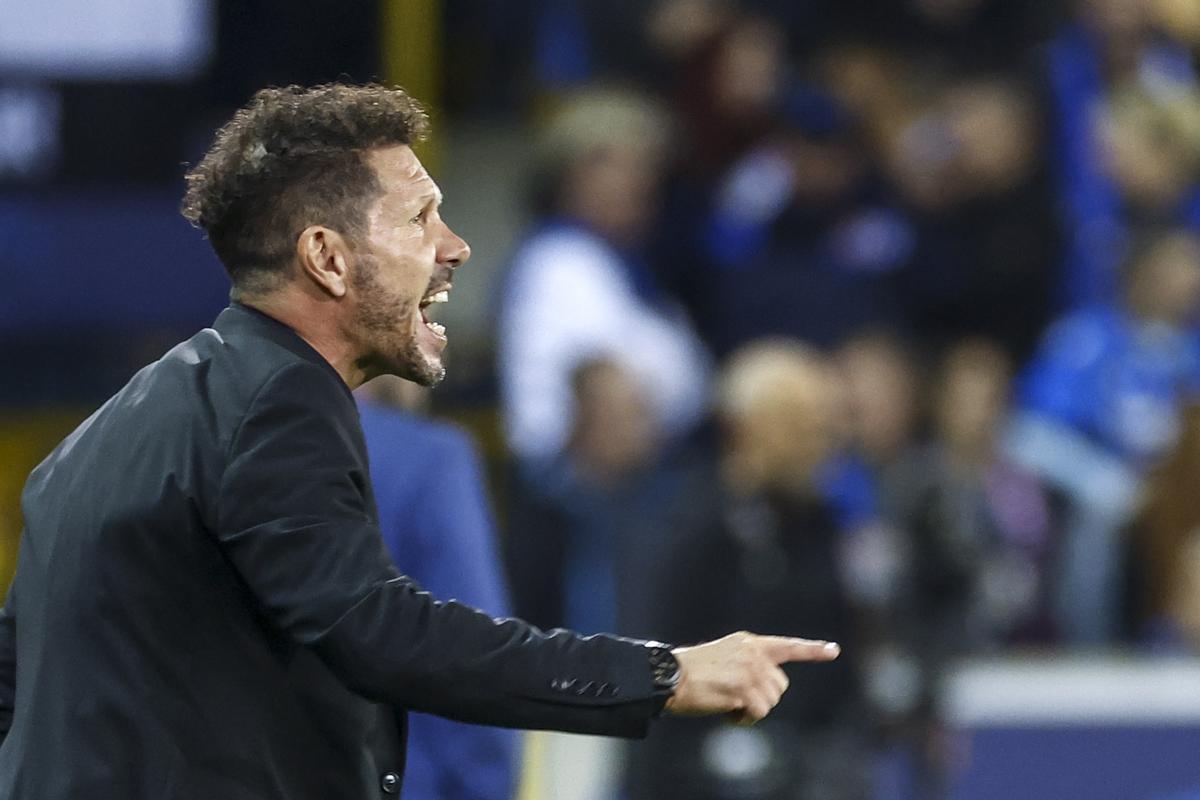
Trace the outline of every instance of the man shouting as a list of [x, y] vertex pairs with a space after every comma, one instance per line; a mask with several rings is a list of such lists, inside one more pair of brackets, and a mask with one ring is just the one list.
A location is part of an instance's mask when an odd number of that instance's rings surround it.
[[381, 541], [353, 388], [388, 373], [428, 386], [441, 380], [446, 333], [426, 308], [448, 300], [455, 272], [470, 252], [440, 216], [441, 193], [410, 148], [428, 126], [421, 107], [401, 89], [328, 85], [263, 90], [218, 133], [214, 146], [189, 174], [183, 214], [203, 230], [232, 279], [232, 303], [213, 324], [144, 369], [65, 440], [30, 476], [23, 495], [24, 525], [17, 571], [0, 623], [0, 798], [27, 800], [335, 800], [399, 794], [404, 766], [404, 711], [411, 709], [484, 724], [637, 737], [657, 714], [731, 714], [747, 724], [766, 715], [787, 688], [781, 662], [836, 658], [837, 645], [740, 633], [690, 648], [560, 631], [543, 632], [517, 620], [491, 618], [462, 604], [436, 601], [393, 567]]

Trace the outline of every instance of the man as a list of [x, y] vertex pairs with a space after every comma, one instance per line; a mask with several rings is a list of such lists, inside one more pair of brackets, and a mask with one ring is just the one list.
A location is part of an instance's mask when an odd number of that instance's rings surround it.
[[16, 574], [0, 623], [0, 795], [6, 798], [194, 798], [232, 800], [362, 798], [400, 792], [406, 708], [495, 725], [640, 737], [656, 713], [732, 713], [748, 723], [767, 715], [788, 685], [781, 661], [833, 659], [837, 645], [741, 633], [696, 647], [675, 649], [613, 637], [539, 631], [517, 620], [496, 620], [456, 602], [438, 603], [392, 567], [382, 543], [352, 388], [388, 372], [428, 386], [441, 380], [445, 329], [426, 318], [426, 306], [445, 300], [469, 248], [440, 219], [440, 193], [409, 147], [428, 124], [419, 106], [401, 90], [331, 85], [263, 90], [220, 131], [212, 149], [189, 175], [183, 213], [203, 229], [232, 279], [232, 304], [215, 323], [141, 371], [34, 470], [23, 494], [24, 529]]

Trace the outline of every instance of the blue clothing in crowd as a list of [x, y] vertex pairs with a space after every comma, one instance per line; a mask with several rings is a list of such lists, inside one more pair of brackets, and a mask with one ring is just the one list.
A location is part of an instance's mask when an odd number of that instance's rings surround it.
[[[499, 617], [509, 615], [509, 602], [501, 570], [494, 524], [486, 496], [480, 460], [469, 438], [454, 427], [367, 402], [359, 402], [361, 421], [367, 445], [382, 534], [396, 566], [440, 600], [454, 599]], [[519, 736], [515, 731], [465, 724], [413, 712], [409, 716], [405, 795], [422, 800], [508, 800], [513, 795]]]
[[816, 477], [817, 486], [842, 531], [852, 531], [878, 520], [880, 513], [878, 481], [868, 464], [859, 456], [849, 453], [839, 453], [820, 468]]
[[[1049, 45], [1048, 78], [1055, 114], [1052, 161], [1063, 207], [1068, 239], [1063, 300], [1066, 309], [1112, 301], [1118, 294], [1118, 266], [1129, 237], [1127, 214], [1120, 191], [1097, 154], [1103, 152], [1097, 140], [1095, 115], [1106, 91], [1100, 47], [1085, 28], [1074, 25]], [[1181, 46], [1162, 41], [1148, 48], [1141, 58], [1140, 74], [1154, 75], [1156, 80], [1192, 85], [1196, 80], [1189, 53]], [[1176, 223], [1200, 231], [1200, 193], [1186, 194], [1173, 214]]]
[[1200, 376], [1200, 354], [1193, 333], [1135, 319], [1126, 312], [1111, 306], [1097, 306], [1068, 315], [1052, 328], [1024, 375], [1021, 387], [1021, 407], [1062, 423], [1087, 436], [1091, 441], [1135, 466], [1141, 466], [1164, 453], [1177, 439], [1180, 406], [1197, 387]]

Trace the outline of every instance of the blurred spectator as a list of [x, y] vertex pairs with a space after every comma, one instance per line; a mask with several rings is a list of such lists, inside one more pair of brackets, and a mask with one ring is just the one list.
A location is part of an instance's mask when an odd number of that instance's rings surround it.
[[[425, 389], [394, 377], [377, 378], [361, 391], [359, 410], [370, 461], [370, 471], [384, 540], [397, 567], [440, 600], [454, 599], [495, 616], [507, 616], [510, 612], [490, 507], [486, 495], [481, 462], [469, 438], [453, 426], [420, 417], [414, 410], [425, 405]], [[508, 800], [514, 791], [519, 738], [515, 731], [459, 723], [435, 716], [415, 713], [409, 715], [405, 791], [424, 800]]]
[[512, 505], [511, 525], [513, 533], [506, 550], [519, 612], [545, 627], [571, 627], [582, 631], [630, 630], [639, 620], [630, 618], [627, 589], [638, 592], [637, 582], [622, 568], [627, 558], [653, 563], [654, 542], [629, 540], [634, 516], [644, 519], [657, 515], [662, 431], [655, 429], [646, 394], [630, 373], [613, 361], [599, 360], [581, 363], [571, 378], [575, 413], [567, 449], [537, 473], [537, 480], [523, 481]]
[[[674, 100], [686, 143], [686, 164], [688, 171], [703, 176], [717, 175], [763, 136], [773, 125], [776, 101], [787, 74], [786, 43], [783, 31], [772, 19], [741, 13], [721, 13], [710, 4], [669, 3], [652, 22], [651, 34], [657, 36], [661, 48], [674, 48], [681, 60]], [[672, 28], [679, 28], [679, 19], [701, 13], [701, 27], [684, 43], [678, 35], [671, 36]]]
[[887, 474], [910, 448], [917, 433], [921, 398], [922, 368], [914, 352], [902, 338], [884, 329], [863, 331], [846, 342], [836, 353], [837, 363], [845, 383], [851, 449], [873, 473]]
[[1131, 554], [1133, 561], [1132, 587], [1135, 591], [1129, 602], [1135, 633], [1142, 639], [1166, 648], [1200, 652], [1200, 621], [1196, 606], [1200, 593], [1197, 543], [1200, 539], [1200, 507], [1194, 502], [1196, 486], [1200, 484], [1200, 406], [1191, 405], [1183, 415], [1182, 431], [1178, 444], [1170, 455], [1147, 479], [1144, 501], [1132, 526]]
[[949, 349], [935, 378], [932, 394], [932, 436], [929, 444], [911, 457], [903, 472], [899, 521], [912, 538], [913, 554], [905, 581], [914, 623], [919, 627], [914, 649], [941, 663], [956, 655], [986, 651], [1038, 636], [1045, 637], [1045, 574], [1053, 544], [1050, 499], [1033, 476], [1012, 464], [1000, 450], [1000, 435], [1009, 413], [1011, 361], [1000, 347], [982, 340], [966, 340]]
[[948, 349], [931, 386], [931, 441], [907, 460], [900, 475], [895, 512], [897, 524], [911, 537], [911, 555], [906, 564], [898, 623], [908, 658], [919, 666], [919, 700], [908, 720], [909, 734], [916, 737], [919, 781], [928, 797], [941, 796], [954, 753], [945, 749], [946, 739], [939, 716], [938, 695], [947, 669], [963, 656], [997, 652], [1012, 644], [1049, 641], [1047, 601], [1050, 560], [1054, 547], [1051, 498], [1034, 476], [1013, 464], [1000, 449], [1000, 436], [1009, 413], [1011, 364], [1003, 349], [985, 340], [966, 340]]
[[1005, 77], [984, 77], [968, 81], [954, 80], [937, 87], [926, 104], [888, 143], [884, 156], [887, 170], [911, 215], [916, 241], [908, 269], [902, 273], [903, 299], [912, 332], [937, 349], [962, 336], [982, 336], [1001, 342], [1013, 357], [1025, 357], [1031, 351], [1052, 311], [1051, 299], [1058, 283], [1059, 233], [1040, 155], [1041, 125], [1030, 91], [1018, 81]]
[[855, 335], [836, 352], [836, 363], [841, 381], [846, 420], [846, 439], [842, 449], [823, 464], [816, 478], [822, 493], [837, 514], [844, 532], [838, 547], [846, 588], [854, 613], [854, 628], [858, 637], [865, 692], [882, 727], [891, 733], [911, 718], [923, 699], [920, 669], [906, 641], [901, 603], [904, 598], [904, 577], [913, 557], [911, 537], [900, 525], [907, 468], [917, 447], [922, 370], [917, 357], [904, 340], [885, 330], [868, 330]]
[[1021, 397], [1022, 415], [1013, 426], [1008, 447], [1014, 459], [1066, 495], [1068, 508], [1056, 587], [1055, 612], [1061, 631], [1073, 642], [1106, 642], [1116, 636], [1119, 616], [1120, 532], [1135, 507], [1143, 472], [1168, 453], [1180, 434], [1180, 408], [1195, 395], [1200, 358], [1191, 328], [1200, 298], [1200, 239], [1185, 232], [1149, 233], [1127, 262], [1121, 299], [1116, 304], [1097, 304], [1066, 316], [1051, 329], [1024, 376]]
[[940, 717], [939, 694], [947, 668], [962, 656], [994, 651], [1012, 643], [1046, 638], [1044, 593], [1053, 529], [1049, 499], [1035, 478], [1015, 466], [999, 451], [999, 434], [1009, 411], [1010, 361], [1002, 348], [983, 340], [966, 340], [949, 348], [934, 377], [930, 393], [930, 438], [922, 447], [908, 449], [889, 474], [887, 506], [888, 519], [905, 540], [893, 602], [881, 612], [867, 652], [871, 694], [897, 752], [907, 757], [913, 794], [920, 797], [943, 797], [955, 753]]
[[1181, 43], [1161, 35], [1156, 27], [1156, 4], [1139, 0], [1078, 0], [1077, 22], [1066, 27], [1047, 50], [1047, 79], [1054, 120], [1052, 158], [1068, 236], [1063, 299], [1069, 307], [1111, 301], [1118, 292], [1117, 268], [1132, 223], [1150, 220], [1163, 224], [1200, 225], [1200, 208], [1193, 193], [1197, 179], [1194, 146], [1178, 127], [1154, 123], [1151, 116], [1134, 110], [1127, 99], [1114, 102], [1113, 92], [1144, 93], [1149, 106], [1185, 104], [1198, 83], [1191, 52]]
[[920, 404], [920, 369], [916, 358], [899, 337], [881, 330], [859, 333], [839, 349], [836, 362], [842, 382], [846, 424], [846, 445], [823, 464], [817, 478], [823, 494], [836, 510], [848, 533], [843, 546], [849, 589], [857, 604], [873, 617], [880, 615], [896, 600], [902, 566], [909, 556], [907, 536], [895, 526], [896, 486], [901, 480], [905, 462], [915, 445]]
[[768, 335], [787, 336], [826, 346], [838, 343], [857, 327], [898, 320], [893, 283], [895, 270], [905, 265], [913, 249], [913, 233], [906, 219], [886, 201], [861, 140], [856, 121], [834, 96], [816, 86], [793, 85], [775, 101], [778, 117], [770, 133], [720, 175], [701, 220], [692, 220], [689, 235], [697, 239], [695, 259], [688, 261], [683, 280], [695, 284], [697, 314], [708, 339], [719, 353], [726, 353], [751, 340]]
[[[647, 394], [634, 375], [614, 361], [600, 359], [581, 363], [571, 377], [575, 412], [566, 450], [528, 479], [518, 480], [510, 502], [510, 529], [507, 556], [518, 612], [543, 627], [566, 627], [587, 632], [618, 630], [632, 634], [649, 632], [650, 590], [661, 578], [674, 531], [666, 524], [666, 498], [680, 495], [683, 477], [678, 469], [663, 463], [662, 434], [650, 409]], [[622, 749], [615, 741], [603, 738], [545, 734], [538, 741], [546, 754], [544, 783], [553, 784], [555, 800], [597, 800], [614, 797]]]
[[1104, 110], [1100, 134], [1106, 158], [1104, 164], [1126, 204], [1128, 216], [1146, 222], [1173, 222], [1178, 217], [1191, 226], [1200, 227], [1200, 110], [1200, 90], [1188, 85], [1166, 87], [1153, 91], [1134, 85], [1127, 85], [1113, 92]]
[[[781, 340], [750, 345], [732, 358], [722, 377], [719, 403], [724, 432], [720, 456], [703, 487], [666, 499], [675, 506], [678, 526], [668, 570], [656, 584], [651, 631], [668, 641], [691, 642], [727, 624], [785, 635], [803, 629], [841, 638], [854, 637], [838, 557], [839, 530], [835, 516], [816, 485], [817, 470], [840, 446], [838, 375], [826, 359], [800, 345]], [[692, 800], [724, 798], [864, 798], [868, 777], [863, 771], [865, 726], [853, 664], [849, 662], [819, 675], [802, 667], [788, 669], [792, 686], [770, 719], [750, 729], [664, 719], [637, 753], [630, 791], [634, 798], [686, 797]]]
[[662, 113], [642, 99], [614, 91], [597, 91], [576, 97], [551, 124], [539, 146], [543, 217], [515, 254], [502, 301], [499, 325], [499, 368], [507, 441], [518, 459], [526, 463], [554, 458], [566, 445], [574, 413], [570, 382], [574, 370], [587, 359], [609, 358], [629, 371], [646, 393], [654, 428], [664, 430], [668, 438], [684, 436], [698, 423], [706, 411], [707, 356], [680, 309], [662, 290], [643, 249], [658, 209], [657, 190], [667, 132]]

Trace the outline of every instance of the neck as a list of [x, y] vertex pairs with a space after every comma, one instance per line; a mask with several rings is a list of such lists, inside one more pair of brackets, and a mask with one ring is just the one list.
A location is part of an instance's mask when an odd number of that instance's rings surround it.
[[356, 389], [373, 376], [354, 342], [349, 338], [334, 309], [332, 300], [326, 297], [314, 297], [290, 285], [264, 295], [237, 297], [239, 302], [264, 314], [287, 326], [322, 356], [335, 370], [351, 390]]

